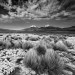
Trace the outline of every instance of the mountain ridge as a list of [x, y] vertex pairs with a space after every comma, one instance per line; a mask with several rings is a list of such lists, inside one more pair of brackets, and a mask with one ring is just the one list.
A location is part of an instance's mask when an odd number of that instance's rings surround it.
[[41, 33], [39, 32], [44, 33], [52, 33], [50, 32], [55, 33], [59, 33], [57, 32], [61, 33], [64, 32], [62, 33], [66, 32], [70, 32], [75, 33], [75, 26], [74, 26], [63, 28], [57, 27], [50, 26], [46, 27], [33, 27], [25, 28], [20, 30], [16, 30], [6, 29], [0, 28], [0, 33]]

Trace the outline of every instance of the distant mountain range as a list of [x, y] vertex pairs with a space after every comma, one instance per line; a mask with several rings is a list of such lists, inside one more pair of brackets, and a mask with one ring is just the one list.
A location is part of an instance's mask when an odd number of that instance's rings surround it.
[[30, 27], [25, 29], [19, 30], [14, 30], [4, 29], [0, 29], [0, 33], [70, 33], [74, 34], [75, 32], [75, 26], [63, 28], [56, 27], [50, 26], [45, 27], [47, 26], [43, 27]]
[[47, 26], [43, 27], [39, 27], [41, 28], [36, 27], [32, 27], [20, 30], [19, 32], [22, 32], [25, 33], [23, 32], [28, 33], [73, 33], [74, 35], [75, 31], [75, 26], [64, 28], [55, 27], [51, 26]]

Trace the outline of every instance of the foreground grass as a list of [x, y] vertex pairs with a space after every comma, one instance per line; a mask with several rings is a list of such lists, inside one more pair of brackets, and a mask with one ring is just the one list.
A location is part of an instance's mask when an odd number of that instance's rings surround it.
[[25, 66], [31, 68], [31, 69], [36, 71], [37, 74], [41, 74], [46, 72], [50, 75], [54, 75], [52, 74], [59, 75], [60, 74], [61, 75], [63, 68], [63, 63], [59, 56], [60, 55], [56, 55], [58, 54], [52, 49], [47, 49], [43, 46], [38, 46], [35, 48], [33, 48], [28, 51], [25, 56], [24, 59], [23, 64], [24, 62]]

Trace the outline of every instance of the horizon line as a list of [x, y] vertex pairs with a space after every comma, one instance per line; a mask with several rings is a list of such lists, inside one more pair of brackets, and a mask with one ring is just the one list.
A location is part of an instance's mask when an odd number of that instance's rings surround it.
[[[32, 28], [30, 27], [18, 29], [14, 29], [8, 28], [3, 28], [1, 27], [0, 29], [4, 29], [11, 30], [16, 30], [14, 31], [23, 30], [28, 28]], [[49, 26], [51, 27], [55, 27], [62, 28], [67, 28], [72, 27], [74, 26], [63, 27], [53, 26]], [[44, 27], [46, 26], [40, 26], [42, 27], [37, 27], [39, 28]], [[38, 26], [34, 27], [35, 28]]]

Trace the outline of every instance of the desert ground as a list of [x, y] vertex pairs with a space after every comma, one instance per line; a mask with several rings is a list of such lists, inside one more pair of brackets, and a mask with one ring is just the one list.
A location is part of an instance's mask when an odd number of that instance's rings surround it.
[[14, 34], [0, 34], [0, 75], [75, 75], [75, 36], [69, 35], [55, 35], [53, 34], [49, 35], [51, 34], [46, 35], [38, 34], [39, 35], [35, 34], [16, 34], [12, 33]]

